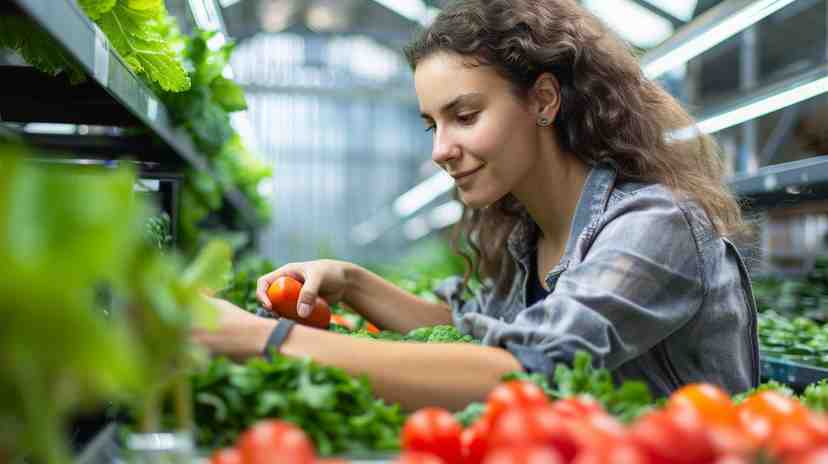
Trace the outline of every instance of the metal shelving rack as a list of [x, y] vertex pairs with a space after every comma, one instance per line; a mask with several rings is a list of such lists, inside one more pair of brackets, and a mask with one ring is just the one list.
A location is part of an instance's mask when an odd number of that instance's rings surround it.
[[[183, 129], [174, 127], [167, 111], [152, 90], [135, 76], [109, 44], [104, 34], [79, 8], [73, 0], [12, 0], [6, 5], [0, 6], [0, 13], [24, 14], [40, 26], [74, 59], [87, 75], [87, 81], [79, 85], [70, 85], [64, 76], [51, 77], [27, 66], [0, 66], [0, 121], [26, 123], [32, 122], [61, 123], [144, 128], [147, 132], [136, 135], [114, 130], [114, 135], [62, 135], [21, 133], [21, 138], [36, 146], [66, 154], [72, 153], [87, 158], [111, 159], [123, 156], [142, 162], [142, 174], [152, 177], [154, 172], [180, 172], [188, 167], [215, 177], [207, 161], [195, 148], [189, 136]], [[246, 226], [253, 230], [257, 225], [256, 214], [243, 195], [234, 186], [224, 185], [225, 197], [230, 206], [238, 211]]]
[[786, 384], [798, 391], [804, 390], [807, 386], [820, 380], [828, 377], [828, 369], [802, 364], [778, 358], [762, 356], [760, 362], [762, 374], [762, 378], [768, 380], [775, 380]]
[[729, 184], [733, 192], [738, 196], [749, 201], [750, 207], [774, 207], [789, 204], [795, 204], [809, 200], [816, 200], [828, 198], [828, 155], [824, 155], [805, 159], [768, 166], [761, 168], [755, 173], [747, 175], [736, 175], [732, 177]]

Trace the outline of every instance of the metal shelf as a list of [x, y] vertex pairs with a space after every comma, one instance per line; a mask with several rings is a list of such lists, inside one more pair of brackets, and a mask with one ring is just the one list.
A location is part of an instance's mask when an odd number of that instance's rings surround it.
[[828, 198], [828, 155], [823, 155], [801, 160], [774, 165], [761, 168], [756, 173], [749, 175], [736, 175], [730, 178], [728, 184], [736, 196], [750, 200], [750, 207], [765, 207], [782, 206], [787, 203], [799, 203], [805, 200], [816, 200]]
[[806, 386], [828, 377], [828, 369], [800, 364], [795, 362], [769, 357], [761, 356], [760, 361], [761, 375], [763, 379], [770, 380], [774, 380], [789, 385], [799, 391], [803, 390]]
[[[71, 87], [65, 77], [54, 78], [37, 73], [27, 67], [0, 67], [0, 84], [0, 88], [15, 89], [14, 95], [0, 91], [0, 98], [4, 103], [1, 114], [4, 121], [29, 122], [61, 122], [121, 126], [144, 126], [161, 141], [173, 158], [168, 164], [187, 164], [197, 170], [207, 172], [215, 178], [206, 160], [194, 147], [190, 137], [183, 129], [174, 127], [166, 110], [152, 90], [142, 81], [135, 76], [109, 44], [103, 32], [70, 0], [11, 0], [11, 4], [38, 24], [55, 39], [88, 75], [89, 83]], [[226, 198], [232, 207], [238, 210], [246, 223], [252, 228], [257, 225], [256, 215], [244, 196], [233, 186], [225, 185]], [[157, 143], [144, 147], [141, 156]]]

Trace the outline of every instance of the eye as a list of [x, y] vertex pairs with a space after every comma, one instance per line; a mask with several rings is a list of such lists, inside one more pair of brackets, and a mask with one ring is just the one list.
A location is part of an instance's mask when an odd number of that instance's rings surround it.
[[472, 113], [458, 114], [457, 119], [460, 123], [466, 125], [470, 125], [474, 123], [478, 116], [479, 112], [474, 112]]
[[436, 126], [434, 125], [430, 125], [424, 130], [427, 132], [434, 132], [436, 130]]

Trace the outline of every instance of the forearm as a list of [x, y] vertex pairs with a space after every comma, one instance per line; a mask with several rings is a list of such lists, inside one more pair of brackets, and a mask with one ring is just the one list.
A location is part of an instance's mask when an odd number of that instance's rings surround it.
[[445, 324], [452, 325], [451, 310], [447, 304], [428, 302], [394, 285], [375, 274], [359, 266], [353, 265], [346, 270], [348, 287], [344, 296], [344, 302], [353, 308], [380, 328], [404, 333], [420, 327]]
[[388, 402], [401, 404], [405, 410], [413, 410], [426, 406], [440, 406], [453, 410], [460, 410], [472, 401], [483, 401], [492, 388], [498, 384], [504, 374], [522, 369], [520, 363], [508, 352], [502, 349], [466, 344], [430, 344], [389, 342], [351, 337], [297, 325], [292, 330], [281, 349], [282, 354], [292, 357], [309, 357], [316, 362], [341, 368], [352, 375], [366, 375], [371, 381], [375, 394]]

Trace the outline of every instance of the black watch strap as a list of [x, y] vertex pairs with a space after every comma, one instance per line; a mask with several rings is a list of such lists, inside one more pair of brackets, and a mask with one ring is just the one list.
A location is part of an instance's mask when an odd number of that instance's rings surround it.
[[273, 351], [279, 352], [281, 347], [295, 323], [294, 321], [284, 318], [280, 318], [276, 326], [271, 333], [265, 345], [263, 354], [266, 359], [271, 360]]

